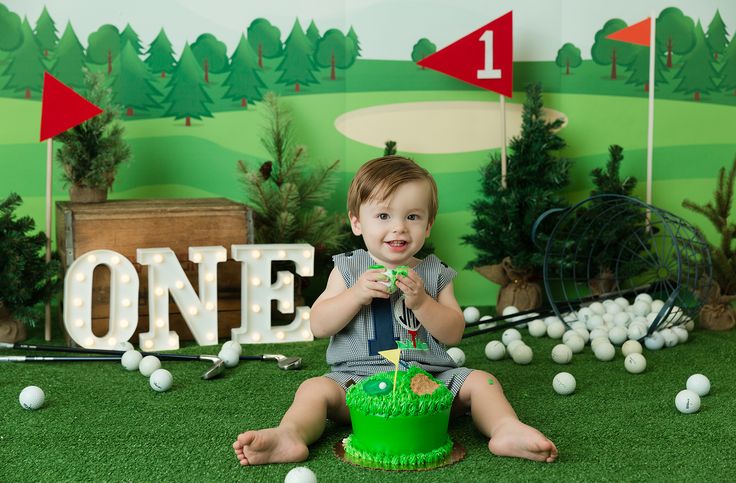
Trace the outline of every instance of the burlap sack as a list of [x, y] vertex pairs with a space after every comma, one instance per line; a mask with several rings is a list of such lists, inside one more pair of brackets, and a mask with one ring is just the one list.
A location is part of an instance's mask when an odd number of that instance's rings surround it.
[[705, 304], [701, 310], [699, 315], [699, 327], [709, 330], [720, 331], [730, 330], [736, 326], [736, 314], [730, 304]]
[[13, 343], [25, 340], [27, 336], [26, 329], [24, 324], [12, 318], [4, 308], [0, 308], [0, 342]]
[[616, 280], [613, 273], [609, 270], [605, 269], [589, 280], [589, 286], [593, 295], [598, 295], [607, 294], [613, 292], [616, 287]]
[[513, 306], [522, 311], [534, 309], [542, 305], [542, 293], [540, 285], [538, 283], [531, 281], [532, 274], [526, 271], [517, 269], [512, 265], [510, 257], [505, 257], [500, 264], [477, 267], [474, 269], [486, 278], [495, 283], [502, 285], [497, 297], [496, 308], [497, 315], [501, 315], [504, 309], [509, 306]]

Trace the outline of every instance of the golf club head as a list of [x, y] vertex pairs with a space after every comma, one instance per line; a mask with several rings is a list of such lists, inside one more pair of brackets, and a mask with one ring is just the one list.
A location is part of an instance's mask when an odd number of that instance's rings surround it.
[[302, 359], [295, 357], [287, 357], [283, 355], [279, 354], [265, 354], [261, 357], [265, 360], [276, 360], [279, 368], [283, 370], [295, 370], [301, 368], [302, 364]]
[[207, 360], [212, 362], [212, 366], [205, 371], [200, 377], [205, 380], [209, 380], [214, 378], [218, 376], [223, 372], [225, 367], [223, 361], [219, 357], [213, 356], [202, 355], [199, 359]]

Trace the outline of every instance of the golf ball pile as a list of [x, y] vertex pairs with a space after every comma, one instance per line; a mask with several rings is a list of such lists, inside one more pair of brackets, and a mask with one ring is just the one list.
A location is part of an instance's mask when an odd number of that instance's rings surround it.
[[156, 369], [151, 375], [149, 379], [149, 383], [151, 388], [158, 392], [163, 392], [168, 391], [171, 387], [173, 383], [173, 377], [169, 371], [165, 369]]
[[42, 389], [36, 386], [27, 386], [20, 392], [19, 399], [20, 404], [24, 409], [31, 410], [35, 410], [40, 408], [43, 406], [45, 399], [45, 395]]

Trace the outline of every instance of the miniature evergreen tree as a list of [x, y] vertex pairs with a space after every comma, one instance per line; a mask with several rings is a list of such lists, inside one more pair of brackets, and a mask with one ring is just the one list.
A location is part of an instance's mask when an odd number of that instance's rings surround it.
[[[541, 87], [538, 83], [527, 86], [527, 97], [523, 106], [521, 134], [511, 140], [507, 164], [506, 189], [501, 186], [501, 158], [497, 153], [493, 154], [489, 163], [481, 169], [482, 197], [471, 204], [475, 217], [472, 223], [472, 233], [463, 237], [464, 242], [473, 246], [477, 251], [477, 257], [468, 263], [467, 268], [473, 268], [490, 280], [503, 284], [504, 277], [497, 276], [502, 264], [504, 273], [513, 272], [516, 282], [533, 284], [535, 279], [540, 279], [543, 255], [531, 238], [531, 229], [538, 216], [549, 209], [566, 205], [558, 193], [568, 183], [569, 159], [559, 157], [554, 153], [565, 147], [565, 142], [556, 132], [564, 124], [562, 119], [547, 121], [543, 116]], [[541, 302], [541, 289], [532, 285], [530, 289], [539, 294], [535, 301], [529, 301], [530, 306], [517, 308], [531, 308]], [[500, 312], [508, 299], [501, 290], [496, 310]]]
[[103, 74], [88, 72], [85, 80], [88, 100], [103, 109], [102, 113], [56, 136], [56, 140], [63, 144], [57, 151], [57, 159], [63, 168], [62, 175], [65, 183], [80, 187], [108, 190], [112, 185], [119, 165], [129, 159], [131, 155], [130, 148], [123, 138], [124, 128], [119, 119], [118, 107], [112, 103], [110, 90], [104, 86]]
[[720, 167], [718, 181], [713, 200], [705, 204], [698, 204], [688, 199], [683, 200], [682, 206], [706, 217], [712, 224], [720, 236], [720, 243], [716, 245], [709, 242], [709, 249], [711, 257], [713, 270], [713, 284], [707, 294], [707, 304], [701, 311], [700, 323], [708, 328], [719, 330], [730, 329], [736, 324], [736, 315], [729, 303], [736, 298], [736, 223], [730, 221], [734, 192], [734, 183], [736, 176], [736, 157], [727, 176], [725, 167]]
[[33, 234], [35, 223], [30, 216], [17, 217], [15, 211], [22, 202], [21, 196], [12, 192], [0, 205], [0, 285], [3, 289], [0, 293], [0, 308], [4, 308], [14, 319], [32, 326], [42, 317], [39, 305], [49, 300], [60, 286], [59, 273], [60, 268], [57, 260], [46, 263], [43, 253], [46, 243], [46, 235], [41, 232]]
[[326, 167], [315, 167], [308, 161], [305, 147], [295, 144], [292, 119], [275, 94], [267, 93], [263, 103], [269, 121], [262, 142], [272, 159], [253, 169], [240, 160], [238, 167], [245, 187], [246, 203], [253, 209], [255, 230], [254, 238], [257, 243], [309, 243], [319, 251], [334, 251], [342, 246], [344, 239], [340, 232], [343, 216], [329, 215], [321, 203], [330, 198], [337, 180], [335, 176], [339, 160]]

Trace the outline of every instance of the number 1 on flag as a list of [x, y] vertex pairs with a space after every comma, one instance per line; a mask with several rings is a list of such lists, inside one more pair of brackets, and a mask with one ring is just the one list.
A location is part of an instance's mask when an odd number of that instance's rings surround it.
[[485, 63], [483, 69], [477, 71], [477, 79], [502, 79], [502, 73], [501, 69], [494, 69], [493, 58], [493, 30], [486, 30], [479, 39], [485, 44], [484, 49], [485, 53], [484, 58]]

